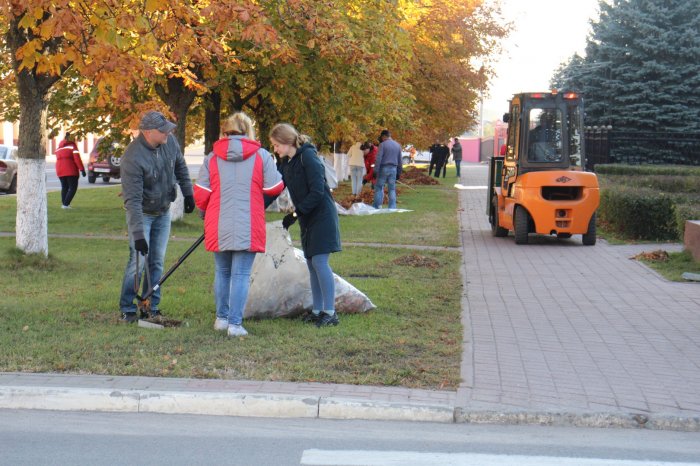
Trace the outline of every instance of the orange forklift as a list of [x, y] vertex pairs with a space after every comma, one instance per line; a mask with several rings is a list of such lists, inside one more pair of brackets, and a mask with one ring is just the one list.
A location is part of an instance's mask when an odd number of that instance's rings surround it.
[[594, 245], [596, 241], [596, 210], [599, 204], [599, 187], [596, 174], [584, 171], [583, 100], [576, 92], [553, 92], [517, 93], [510, 102], [510, 111], [502, 117], [508, 125], [505, 154], [491, 158], [489, 168], [489, 189], [487, 199], [487, 212], [494, 236], [505, 237], [513, 230], [516, 244], [527, 244], [529, 235], [533, 233], [569, 238], [575, 234], [581, 234], [583, 245]]

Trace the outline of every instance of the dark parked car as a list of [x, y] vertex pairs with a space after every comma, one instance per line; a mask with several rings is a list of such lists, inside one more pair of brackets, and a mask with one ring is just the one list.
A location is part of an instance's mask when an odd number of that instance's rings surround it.
[[98, 177], [101, 177], [103, 182], [107, 183], [111, 178], [120, 179], [120, 167], [121, 155], [119, 155], [118, 147], [115, 143], [105, 140], [105, 138], [99, 138], [89, 156], [87, 171], [88, 179], [88, 183], [94, 183]]
[[0, 145], [0, 189], [10, 194], [16, 193], [17, 183], [17, 146]]

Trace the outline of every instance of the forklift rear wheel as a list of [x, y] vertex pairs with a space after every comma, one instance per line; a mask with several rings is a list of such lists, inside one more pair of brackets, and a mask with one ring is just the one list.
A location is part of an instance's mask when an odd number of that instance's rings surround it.
[[497, 208], [498, 202], [496, 197], [494, 196], [492, 200], [491, 209], [491, 220], [492, 232], [493, 236], [498, 237], [507, 237], [509, 230], [501, 227], [500, 227], [498, 218]]
[[591, 246], [596, 244], [596, 214], [594, 213], [589, 222], [587, 233], [582, 235], [582, 241], [583, 245]]
[[514, 229], [515, 241], [516, 244], [528, 244], [529, 222], [529, 213], [521, 206], [516, 206], [515, 211]]

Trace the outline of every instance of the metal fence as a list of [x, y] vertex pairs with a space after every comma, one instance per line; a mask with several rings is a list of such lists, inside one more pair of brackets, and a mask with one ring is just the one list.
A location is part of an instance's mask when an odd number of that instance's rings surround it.
[[587, 161], [586, 168], [593, 171], [596, 164], [620, 163], [631, 164], [665, 164], [688, 165], [700, 165], [700, 133], [656, 132], [639, 132], [614, 130], [610, 127], [587, 127], [585, 131], [586, 157]]

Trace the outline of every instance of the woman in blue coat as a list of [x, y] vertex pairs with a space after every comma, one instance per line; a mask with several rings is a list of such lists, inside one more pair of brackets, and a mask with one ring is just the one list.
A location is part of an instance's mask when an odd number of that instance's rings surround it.
[[283, 179], [295, 208], [295, 213], [287, 215], [282, 222], [287, 230], [298, 218], [301, 232], [302, 247], [309, 271], [313, 303], [312, 312], [303, 319], [307, 322], [314, 323], [317, 327], [338, 325], [339, 321], [335, 311], [335, 289], [334, 276], [329, 264], [329, 254], [341, 250], [338, 216], [334, 200], [325, 179], [325, 167], [307, 136], [301, 134], [290, 124], [278, 124], [271, 130], [270, 138], [273, 149], [281, 157], [290, 157], [289, 161], [283, 165]]

